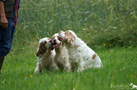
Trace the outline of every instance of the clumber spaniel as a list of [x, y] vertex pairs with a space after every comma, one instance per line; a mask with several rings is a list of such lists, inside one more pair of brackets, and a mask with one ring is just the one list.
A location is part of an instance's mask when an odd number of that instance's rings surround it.
[[35, 69], [35, 74], [38, 74], [39, 73], [45, 68], [50, 71], [58, 69], [57, 65], [55, 64], [54, 59], [56, 52], [55, 54], [55, 50], [51, 50], [51, 40], [48, 38], [47, 37], [40, 39], [39, 44], [39, 45], [36, 55], [38, 60], [37, 63], [37, 67]]
[[58, 34], [54, 34], [52, 37], [52, 47], [55, 48], [56, 54], [55, 58], [55, 62], [59, 68], [60, 69], [62, 70], [60, 71], [67, 71], [67, 72], [71, 71], [71, 66], [69, 62], [69, 58], [68, 53], [66, 48], [62, 42], [63, 39], [59, 37], [59, 35]]
[[63, 43], [65, 43], [65, 45], [68, 51], [70, 63], [71, 63], [71, 66], [74, 70], [77, 66], [78, 68], [77, 72], [78, 70], [78, 72], [81, 71], [85, 70], [89, 68], [96, 68], [103, 67], [101, 60], [97, 54], [82, 41], [73, 31], [69, 30], [65, 32], [61, 31], [58, 32], [59, 36], [63, 39]]

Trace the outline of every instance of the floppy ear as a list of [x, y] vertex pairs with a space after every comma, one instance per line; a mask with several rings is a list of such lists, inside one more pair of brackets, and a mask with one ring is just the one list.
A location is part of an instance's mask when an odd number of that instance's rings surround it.
[[66, 39], [68, 43], [73, 43], [75, 39], [75, 38], [70, 36], [66, 36], [65, 39]]
[[68, 43], [73, 43], [75, 41], [75, 37], [71, 32], [67, 31], [66, 30], [64, 39], [66, 39]]
[[41, 42], [39, 45], [36, 55], [37, 56], [41, 55], [39, 54], [43, 54], [47, 51], [46, 50], [45, 44], [48, 42], [44, 41], [46, 42]]

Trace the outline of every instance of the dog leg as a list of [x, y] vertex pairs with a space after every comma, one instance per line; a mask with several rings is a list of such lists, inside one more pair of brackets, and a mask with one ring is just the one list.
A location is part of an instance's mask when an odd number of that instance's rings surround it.
[[67, 71], [65, 72], [71, 72], [71, 66], [68, 62], [67, 64], [65, 64], [63, 71], [63, 72]]
[[86, 64], [85, 66], [86, 63], [84, 62], [80, 62], [82, 63], [79, 63], [77, 72], [80, 72], [85, 70], [86, 68], [85, 69]]
[[58, 70], [58, 66], [54, 63], [50, 66], [50, 71], [53, 71]]
[[35, 67], [35, 72], [33, 73], [38, 74], [42, 71], [42, 70], [39, 64], [38, 63], [36, 69]]

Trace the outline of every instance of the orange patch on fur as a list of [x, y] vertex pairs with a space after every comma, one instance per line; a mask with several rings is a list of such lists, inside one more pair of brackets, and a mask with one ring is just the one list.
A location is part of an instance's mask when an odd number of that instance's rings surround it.
[[65, 33], [65, 35], [69, 33], [69, 31], [68, 29]]
[[92, 59], [95, 59], [97, 56], [95, 53], [92, 57]]
[[75, 38], [75, 36], [70, 32], [69, 31], [69, 30], [65, 32], [65, 37], [63, 38], [68, 39], [66, 40], [70, 43], [74, 42]]
[[40, 56], [38, 55], [43, 54], [47, 51], [46, 50], [45, 44], [48, 42], [44, 41], [46, 42], [41, 42], [39, 45], [38, 52], [37, 50], [36, 56]]
[[73, 47], [77, 48], [81, 46], [80, 45], [76, 45]]

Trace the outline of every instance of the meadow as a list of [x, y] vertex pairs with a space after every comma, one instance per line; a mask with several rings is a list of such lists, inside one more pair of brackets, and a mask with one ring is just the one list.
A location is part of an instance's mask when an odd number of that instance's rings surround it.
[[[6, 58], [2, 69], [2, 73], [0, 76], [0, 90], [122, 90], [130, 90], [131, 88], [130, 83], [137, 85], [137, 0], [39, 0], [41, 1], [35, 0], [21, 0], [19, 14], [19, 27], [17, 28], [15, 33], [13, 46], [11, 51]], [[37, 61], [36, 54], [39, 39], [45, 37], [52, 37], [52, 35], [60, 30], [64, 31], [69, 29], [73, 30], [80, 38], [86, 42], [88, 46], [92, 48], [100, 57], [103, 63], [103, 68], [99, 69], [91, 69], [78, 73], [76, 71], [67, 73], [68, 72], [64, 72], [58, 71], [50, 72], [46, 71], [38, 75], [35, 75], [34, 72], [36, 65]]]
[[128, 85], [131, 83], [137, 84], [137, 71], [136, 73], [137, 67], [136, 63], [137, 59], [137, 48], [121, 48], [117, 47], [110, 49], [106, 49], [104, 48], [96, 50], [96, 51], [102, 60], [103, 64], [104, 67], [100, 69], [90, 69], [79, 73], [75, 72], [70, 72], [68, 73], [59, 71], [51, 72], [46, 71], [41, 74], [37, 75], [33, 74], [36, 66], [37, 59], [35, 55], [35, 51], [36, 51], [35, 47], [26, 47], [24, 48], [20, 48], [16, 51], [9, 54], [6, 59], [4, 65], [2, 73], [0, 76], [0, 90], [130, 90], [131, 88], [132, 87]]

